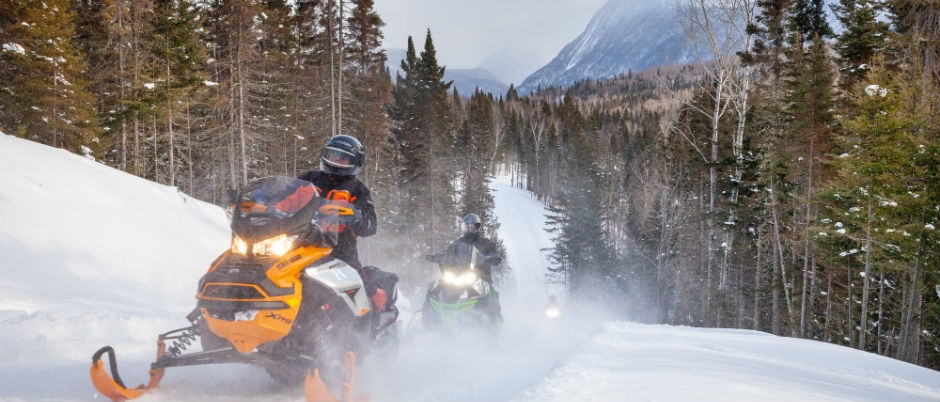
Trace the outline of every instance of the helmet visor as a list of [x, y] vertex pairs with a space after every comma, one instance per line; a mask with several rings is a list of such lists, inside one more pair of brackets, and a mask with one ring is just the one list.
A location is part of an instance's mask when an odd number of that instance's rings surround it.
[[356, 155], [338, 148], [326, 147], [323, 151], [322, 157], [321, 157], [324, 162], [329, 164], [334, 167], [344, 169], [353, 168], [357, 166]]

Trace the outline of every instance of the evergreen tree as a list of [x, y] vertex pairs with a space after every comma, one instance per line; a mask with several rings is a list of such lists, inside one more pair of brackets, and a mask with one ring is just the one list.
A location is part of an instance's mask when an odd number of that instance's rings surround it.
[[791, 20], [792, 31], [799, 34], [804, 41], [810, 41], [817, 35], [823, 39], [831, 37], [835, 34], [829, 25], [826, 17], [825, 0], [795, 0], [793, 4], [793, 14]]
[[747, 27], [748, 32], [754, 35], [754, 44], [751, 50], [744, 52], [742, 60], [746, 63], [762, 63], [768, 65], [769, 71], [774, 75], [779, 74], [779, 66], [782, 61], [782, 50], [786, 44], [787, 28], [790, 12], [790, 0], [758, 0], [754, 3], [760, 10], [753, 25]]
[[258, 136], [263, 135], [263, 131], [255, 130], [260, 124], [261, 113], [254, 113], [260, 105], [252, 102], [252, 97], [260, 84], [260, 55], [256, 34], [260, 29], [261, 14], [262, 10], [259, 4], [246, 0], [214, 0], [208, 4], [206, 27], [210, 56], [213, 60], [212, 82], [219, 83], [208, 102], [213, 105], [217, 114], [213, 129], [218, 130], [216, 151], [219, 164], [214, 165], [213, 175], [226, 178], [229, 188], [240, 188], [248, 182], [251, 169], [264, 155], [257, 153], [253, 145]]
[[177, 152], [182, 142], [177, 127], [183, 127], [180, 121], [186, 110], [178, 105], [192, 96], [201, 84], [201, 71], [205, 59], [203, 49], [196, 36], [198, 15], [188, 0], [156, 0], [154, 12], [155, 16], [154, 33], [150, 40], [157, 72], [153, 75], [160, 78], [162, 84], [153, 88], [159, 101], [157, 105], [165, 118], [164, 129], [165, 155], [161, 158], [166, 167], [165, 182], [172, 186], [176, 186], [177, 172], [177, 164], [182, 160]]
[[869, 65], [876, 54], [885, 48], [885, 43], [889, 32], [887, 24], [878, 20], [877, 17], [880, 10], [879, 3], [868, 0], [841, 0], [832, 8], [845, 29], [839, 37], [837, 50], [841, 58], [840, 65], [843, 76], [842, 81], [842, 87], [846, 90], [851, 89], [856, 82], [863, 79]]
[[802, 271], [799, 282], [800, 302], [799, 336], [807, 338], [814, 320], [809, 317], [816, 293], [814, 287], [816, 276], [814, 249], [812, 242], [811, 224], [816, 221], [816, 211], [814, 195], [821, 180], [820, 167], [824, 161], [823, 157], [831, 148], [831, 136], [832, 112], [834, 105], [832, 64], [827, 55], [828, 48], [823, 42], [821, 37], [816, 36], [808, 50], [801, 46], [795, 46], [789, 49], [790, 58], [785, 71], [785, 95], [787, 120], [786, 150], [792, 157], [792, 167], [786, 180], [798, 184], [801, 196], [794, 201], [803, 205], [794, 205], [794, 227], [799, 227], [792, 240], [794, 253], [799, 264], [793, 267], [796, 272]]
[[75, 14], [68, 0], [31, 1], [3, 5], [0, 9], [5, 11], [0, 30], [3, 34], [3, 48], [0, 52], [0, 61], [3, 83], [0, 92], [0, 126], [6, 132], [79, 153], [83, 147], [97, 157], [107, 147], [101, 141], [93, 95], [88, 90], [89, 84], [85, 79], [87, 68], [79, 48], [73, 41], [76, 24]]
[[347, 23], [349, 33], [345, 36], [348, 41], [344, 48], [347, 54], [345, 58], [348, 64], [346, 76], [348, 84], [344, 127], [348, 132], [356, 134], [366, 147], [371, 163], [363, 173], [367, 176], [389, 175], [389, 171], [379, 170], [387, 166], [380, 151], [387, 140], [387, 136], [384, 132], [387, 125], [387, 119], [384, 114], [384, 106], [390, 101], [391, 81], [385, 66], [387, 57], [381, 46], [383, 21], [374, 9], [374, 0], [355, 0], [355, 6]]
[[852, 99], [859, 113], [842, 118], [847, 129], [838, 149], [839, 157], [834, 159], [836, 178], [825, 191], [826, 206], [824, 224], [826, 242], [834, 248], [828, 263], [834, 266], [842, 265], [852, 268], [861, 282], [853, 284], [861, 288], [860, 293], [846, 295], [851, 309], [854, 299], [861, 302], [858, 338], [850, 342], [862, 350], [881, 350], [882, 332], [898, 324], [882, 316], [871, 316], [877, 310], [871, 303], [889, 303], [886, 299], [874, 296], [875, 287], [887, 280], [893, 283], [902, 282], [905, 275], [911, 271], [922, 248], [920, 243], [933, 223], [934, 213], [926, 224], [924, 213], [932, 202], [923, 196], [933, 184], [922, 181], [930, 177], [919, 163], [928, 145], [915, 128], [915, 123], [903, 109], [906, 93], [904, 84], [883, 73], [870, 76], [881, 83], [856, 86]]
[[559, 139], [563, 160], [560, 167], [566, 171], [548, 217], [548, 222], [555, 246], [550, 255], [553, 266], [550, 271], [561, 277], [571, 298], [581, 302], [613, 302], [622, 289], [623, 278], [608, 235], [604, 229], [608, 217], [603, 214], [605, 207], [601, 189], [603, 183], [596, 160], [598, 143], [585, 129], [585, 121], [574, 104], [571, 96], [565, 96], [565, 100], [556, 111], [565, 125]]
[[[443, 82], [444, 67], [438, 66], [432, 38], [429, 30], [423, 51], [418, 56], [410, 36], [407, 52], [400, 71], [404, 76], [399, 76], [392, 90], [393, 103], [390, 107], [389, 116], [393, 125], [390, 137], [394, 183], [398, 197], [391, 202], [398, 214], [392, 218], [390, 231], [401, 244], [397, 250], [413, 250], [414, 254], [405, 258], [406, 265], [412, 265], [424, 254], [443, 248], [456, 233], [457, 212], [454, 205], [452, 149], [453, 143], [452, 120], [447, 94], [450, 83]], [[405, 281], [416, 279], [406, 274]]]
[[148, 123], [147, 114], [155, 107], [150, 86], [155, 85], [153, 58], [146, 39], [153, 36], [154, 17], [152, 1], [146, 0], [80, 0], [76, 5], [78, 16], [77, 36], [89, 67], [87, 75], [94, 83], [99, 118], [113, 144], [108, 158], [117, 168], [135, 174], [143, 175], [147, 166], [154, 166], [144, 161], [153, 153], [145, 152], [145, 127], [153, 127]]
[[316, 153], [308, 151], [318, 149], [332, 134], [332, 108], [329, 101], [331, 95], [329, 87], [331, 43], [326, 25], [328, 21], [327, 2], [320, 0], [302, 0], [295, 2], [293, 17], [291, 21], [291, 29], [297, 40], [294, 56], [297, 60], [297, 64], [293, 69], [296, 95], [297, 99], [292, 103], [290, 111], [298, 129], [295, 139], [295, 149], [306, 150], [305, 154], [296, 155], [295, 168], [297, 172], [316, 168], [320, 165]]

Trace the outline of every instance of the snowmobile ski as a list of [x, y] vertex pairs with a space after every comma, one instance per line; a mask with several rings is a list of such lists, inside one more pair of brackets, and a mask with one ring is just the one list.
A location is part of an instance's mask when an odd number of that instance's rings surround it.
[[[127, 388], [118, 373], [115, 352], [111, 346], [105, 346], [98, 350], [92, 357], [92, 364], [90, 370], [90, 375], [94, 386], [99, 393], [115, 402], [135, 399], [151, 390], [156, 389], [163, 377], [165, 368], [152, 368], [149, 372], [150, 378], [147, 385], [141, 384], [134, 388]], [[160, 360], [165, 351], [165, 345], [162, 341], [158, 341], [157, 360]], [[101, 359], [103, 354], [108, 354], [109, 363], [111, 375], [104, 368], [104, 363]]]
[[308, 372], [304, 385], [305, 398], [307, 402], [369, 402], [370, 396], [366, 393], [362, 393], [352, 396], [352, 389], [355, 384], [355, 354], [349, 350], [346, 354], [344, 364], [346, 372], [346, 380], [342, 382], [340, 395], [338, 399], [333, 397], [329, 392], [325, 384], [320, 377], [318, 369], [314, 370], [312, 375]]

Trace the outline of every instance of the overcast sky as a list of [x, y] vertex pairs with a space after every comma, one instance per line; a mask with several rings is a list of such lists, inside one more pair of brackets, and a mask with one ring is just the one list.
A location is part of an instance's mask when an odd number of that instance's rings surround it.
[[375, 0], [375, 8], [386, 24], [384, 31], [384, 48], [407, 48], [407, 36], [412, 36], [418, 51], [422, 49], [427, 29], [431, 30], [439, 64], [454, 68], [476, 68], [491, 55], [508, 48], [516, 48], [532, 52], [546, 64], [568, 43], [574, 40], [585, 28], [593, 15], [608, 0]]

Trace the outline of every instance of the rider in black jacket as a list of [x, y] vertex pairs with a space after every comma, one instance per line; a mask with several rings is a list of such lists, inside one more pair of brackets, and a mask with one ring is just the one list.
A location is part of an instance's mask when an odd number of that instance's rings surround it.
[[482, 225], [482, 221], [478, 215], [472, 213], [467, 215], [463, 218], [463, 222], [465, 229], [464, 235], [456, 241], [467, 243], [473, 245], [484, 258], [481, 262], [477, 264], [477, 269], [481, 270], [481, 277], [491, 285], [493, 284], [492, 277], [492, 267], [501, 263], [503, 258], [499, 254], [496, 243], [482, 236], [480, 230]]
[[[359, 219], [348, 224], [338, 235], [337, 244], [333, 249], [331, 256], [344, 261], [357, 270], [362, 278], [368, 294], [378, 307], [390, 307], [396, 296], [387, 292], [394, 292], [394, 283], [399, 278], [393, 273], [385, 272], [371, 266], [363, 266], [358, 257], [357, 238], [374, 235], [377, 230], [377, 219], [370, 191], [367, 186], [356, 177], [365, 160], [364, 146], [355, 138], [348, 135], [338, 135], [329, 139], [323, 147], [319, 171], [311, 171], [303, 174], [298, 178], [313, 183], [322, 198], [329, 199], [341, 199], [351, 202], [358, 211]], [[375, 293], [379, 287], [384, 288], [389, 306], [385, 306], [385, 301], [376, 300]], [[392, 282], [390, 286], [386, 282]]]

